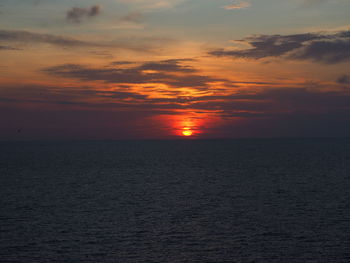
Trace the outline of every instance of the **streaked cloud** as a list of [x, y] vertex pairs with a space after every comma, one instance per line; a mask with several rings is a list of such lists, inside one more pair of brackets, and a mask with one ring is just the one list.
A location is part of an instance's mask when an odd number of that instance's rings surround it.
[[350, 76], [345, 74], [342, 75], [337, 78], [337, 83], [342, 84], [350, 84]]
[[[108, 42], [96, 41], [90, 41], [80, 40], [72, 37], [49, 34], [37, 33], [27, 31], [7, 30], [0, 30], [0, 41], [7, 43], [14, 43], [20, 46], [25, 45], [29, 43], [48, 44], [59, 47], [82, 48], [122, 49], [138, 52], [156, 52], [163, 43], [169, 43], [175, 40], [163, 38], [131, 38], [127, 40], [116, 40]], [[16, 47], [10, 47], [18, 49], [17, 45]]]
[[243, 9], [247, 8], [251, 6], [251, 3], [250, 3], [246, 1], [234, 1], [230, 4], [222, 7], [227, 10], [234, 10]]
[[187, 0], [117, 0], [117, 1], [130, 5], [134, 6], [138, 9], [145, 10], [143, 11], [152, 10], [157, 10], [173, 8], [179, 4], [186, 1]]
[[[119, 89], [103, 89], [90, 86], [54, 86], [32, 85], [0, 86], [2, 91], [0, 99], [1, 106], [0, 117], [4, 120], [12, 120], [0, 124], [9, 123], [14, 127], [20, 123], [25, 130], [35, 127], [40, 127], [43, 120], [47, 119], [58, 126], [67, 127], [66, 122], [67, 118], [75, 123], [82, 122], [82, 127], [89, 125], [96, 126], [96, 115], [102, 127], [111, 123], [121, 123], [125, 124], [125, 120], [139, 120], [164, 114], [171, 115], [189, 111], [207, 114], [225, 119], [224, 127], [218, 124], [210, 129], [218, 129], [213, 133], [219, 136], [222, 132], [229, 136], [287, 136], [306, 135], [319, 136], [323, 135], [342, 136], [347, 135], [350, 130], [349, 122], [350, 112], [349, 104], [350, 94], [345, 92], [337, 91], [323, 91], [312, 88], [306, 83], [300, 87], [285, 87], [281, 82], [277, 87], [269, 89], [253, 89], [249, 91], [232, 93], [224, 95], [205, 95], [194, 97], [183, 96], [174, 94], [170, 97], [154, 98], [123, 86]], [[122, 125], [130, 132], [141, 132], [133, 125]], [[159, 125], [153, 124], [150, 129], [156, 130]], [[82, 120], [79, 116], [91, 116]], [[77, 134], [85, 134], [84, 129]], [[34, 108], [30, 105], [42, 105]], [[46, 111], [41, 111], [44, 106]], [[30, 120], [30, 124], [26, 120]]]
[[6, 46], [0, 45], [0, 50], [18, 50], [20, 49], [16, 48], [10, 46]]
[[85, 19], [95, 17], [100, 14], [101, 10], [101, 8], [99, 5], [95, 5], [88, 8], [74, 7], [67, 11], [66, 15], [66, 19], [71, 22], [78, 23], [82, 22]]
[[346, 91], [325, 91], [305, 83], [299, 86], [291, 87], [286, 87], [282, 82], [272, 88], [266, 89], [255, 86], [249, 91], [230, 91], [225, 94], [217, 95], [212, 94], [192, 96], [184, 96], [180, 94], [174, 94], [170, 96], [155, 98], [147, 94], [143, 94], [143, 90], [133, 90], [126, 86], [119, 86], [112, 89], [105, 85], [105, 88], [90, 86], [74, 86], [32, 85], [28, 84], [24, 85], [9, 86], [1, 85], [2, 95], [1, 93], [0, 101], [9, 103], [13, 102], [30, 103], [48, 103], [66, 105], [107, 108], [118, 108], [125, 107], [141, 109], [183, 109], [213, 111], [220, 115], [228, 117], [242, 117], [246, 118], [255, 117], [259, 117], [268, 118], [272, 116], [287, 114], [305, 113], [312, 114], [319, 114], [344, 110], [350, 114], [349, 102], [350, 100], [350, 93]]
[[144, 84], [157, 83], [166, 85], [172, 87], [189, 87], [193, 88], [204, 89], [211, 85], [210, 83], [218, 81], [228, 81], [223, 79], [215, 78], [209, 76], [198, 74], [197, 70], [189, 66], [180, 64], [185, 60], [172, 59], [170, 60], [147, 62], [133, 65], [134, 64], [114, 64], [110, 67], [98, 68], [75, 64], [70, 64], [60, 65], [44, 69], [43, 72], [48, 74], [62, 77], [78, 79], [84, 81], [102, 81], [106, 83], [121, 84]]
[[239, 41], [246, 44], [248, 44], [252, 47], [248, 49], [237, 49], [233, 50], [219, 49], [210, 52], [211, 55], [241, 58], [256, 59], [271, 57], [279, 57], [288, 59], [303, 60], [308, 60], [325, 63], [326, 64], [334, 64], [350, 60], [350, 31], [342, 31], [340, 32], [324, 34], [320, 33], [310, 33], [290, 35], [257, 35], [248, 37]]
[[144, 14], [140, 12], [130, 12], [120, 17], [113, 26], [113, 28], [124, 29], [143, 29], [145, 26], [143, 22], [144, 22]]
[[302, 0], [302, 5], [308, 7], [316, 6], [328, 1], [329, 0]]
[[121, 17], [120, 21], [127, 22], [133, 22], [138, 23], [142, 22], [142, 21], [144, 17], [142, 13], [140, 12], [131, 12], [125, 15], [126, 16]]
[[76, 46], [95, 46], [96, 44], [91, 43], [64, 36], [60, 36], [56, 35], [48, 34], [35, 33], [27, 31], [7, 30], [0, 30], [0, 40], [4, 42], [15, 42], [28, 43], [33, 42], [42, 43], [46, 43], [59, 46], [67, 46], [71, 47]]

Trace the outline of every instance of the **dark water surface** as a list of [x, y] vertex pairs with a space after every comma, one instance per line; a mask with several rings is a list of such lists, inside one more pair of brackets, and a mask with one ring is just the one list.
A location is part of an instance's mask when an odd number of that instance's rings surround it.
[[310, 139], [248, 140], [168, 141], [60, 142], [44, 142], [0, 143], [0, 262], [62, 262], [66, 263], [87, 262], [293, 262], [350, 262], [350, 139]]

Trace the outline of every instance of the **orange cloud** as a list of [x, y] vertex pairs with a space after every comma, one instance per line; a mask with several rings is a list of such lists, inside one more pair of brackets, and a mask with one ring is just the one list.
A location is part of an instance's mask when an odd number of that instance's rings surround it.
[[223, 8], [227, 10], [231, 10], [244, 9], [249, 7], [252, 5], [248, 2], [244, 1], [234, 1], [233, 3], [229, 5], [223, 6]]

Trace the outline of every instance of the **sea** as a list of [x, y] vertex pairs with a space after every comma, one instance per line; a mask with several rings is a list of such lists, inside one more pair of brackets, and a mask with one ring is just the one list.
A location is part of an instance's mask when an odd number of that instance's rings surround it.
[[308, 263], [315, 262], [350, 263], [350, 139], [300, 139], [177, 140], [81, 141], [0, 142], [0, 263], [20, 262], [27, 263], [54, 262], [71, 263], [90, 262], [99, 263], [108, 262], [214, 263], [293, 262]]

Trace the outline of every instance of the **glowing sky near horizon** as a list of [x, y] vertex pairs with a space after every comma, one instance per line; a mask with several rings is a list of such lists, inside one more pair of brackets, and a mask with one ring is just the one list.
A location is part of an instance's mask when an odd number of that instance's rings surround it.
[[165, 138], [307, 137], [348, 136], [350, 132], [350, 20], [349, 16], [350, 4], [348, 0], [253, 0], [247, 1], [207, 0], [38, 0], [1, 0], [0, 8], [0, 140], [45, 139], [94, 139]]

